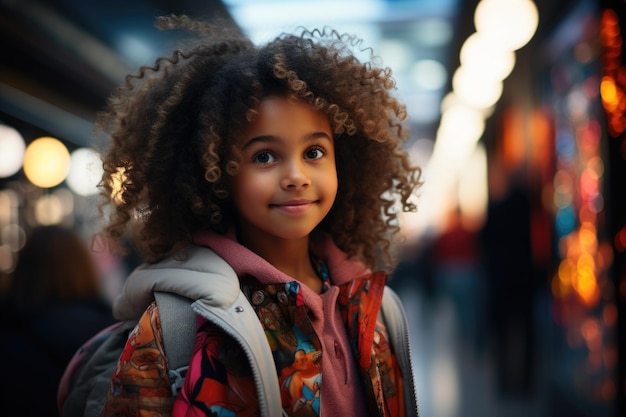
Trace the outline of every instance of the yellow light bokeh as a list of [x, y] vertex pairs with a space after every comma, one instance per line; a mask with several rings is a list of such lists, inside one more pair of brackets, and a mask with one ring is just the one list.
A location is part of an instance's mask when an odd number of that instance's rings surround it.
[[615, 82], [612, 78], [613, 77], [605, 76], [602, 79], [600, 86], [600, 90], [601, 96], [606, 108], [610, 111], [614, 111], [617, 107], [618, 103], [618, 91]]
[[113, 189], [111, 195], [113, 201], [117, 204], [123, 204], [124, 202], [123, 196], [124, 188], [124, 184], [127, 180], [125, 173], [125, 168], [119, 166], [117, 170], [111, 177], [111, 185]]
[[25, 151], [23, 165], [24, 173], [29, 181], [35, 185], [42, 188], [50, 188], [59, 184], [64, 181], [68, 174], [70, 166], [70, 153], [63, 143], [57, 139], [50, 137], [42, 137], [35, 140], [28, 145]]
[[35, 204], [35, 212], [34, 212], [37, 223], [43, 225], [47, 225], [60, 224], [63, 219], [64, 214], [63, 211], [63, 205], [59, 197], [54, 194], [48, 194], [40, 197]]

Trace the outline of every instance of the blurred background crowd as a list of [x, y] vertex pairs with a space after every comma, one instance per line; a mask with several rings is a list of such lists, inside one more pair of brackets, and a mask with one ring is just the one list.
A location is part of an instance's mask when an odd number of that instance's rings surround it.
[[325, 26], [362, 37], [364, 48], [372, 47], [379, 63], [393, 70], [398, 96], [407, 106], [412, 137], [407, 145], [414, 161], [422, 167], [424, 181], [416, 213], [402, 215], [404, 244], [390, 282], [404, 299], [412, 329], [412, 352], [422, 417], [498, 416], [609, 417], [626, 415], [626, 59], [623, 38], [626, 28], [626, 3], [622, 0], [315, 0], [93, 0], [0, 0], [0, 354], [8, 365], [0, 368], [2, 383], [24, 387], [19, 395], [3, 388], [0, 403], [39, 401], [41, 415], [53, 416], [54, 383], [73, 351], [97, 329], [111, 323], [110, 305], [137, 259], [116, 257], [104, 250], [94, 250], [93, 233], [98, 227], [97, 184], [101, 171], [92, 128], [96, 114], [125, 75], [168, 51], [174, 36], [154, 28], [155, 16], [174, 13], [225, 18], [257, 42], [300, 25], [311, 29]]

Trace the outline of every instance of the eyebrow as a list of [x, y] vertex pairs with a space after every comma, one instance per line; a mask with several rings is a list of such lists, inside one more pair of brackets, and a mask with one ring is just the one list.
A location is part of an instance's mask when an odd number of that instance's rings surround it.
[[[256, 143], [277, 143], [281, 142], [281, 138], [277, 136], [271, 135], [260, 135], [250, 139], [243, 145], [242, 150], [244, 150]], [[333, 138], [326, 133], [321, 131], [308, 134], [304, 137], [304, 141], [311, 141], [319, 139], [326, 139], [332, 142]]]

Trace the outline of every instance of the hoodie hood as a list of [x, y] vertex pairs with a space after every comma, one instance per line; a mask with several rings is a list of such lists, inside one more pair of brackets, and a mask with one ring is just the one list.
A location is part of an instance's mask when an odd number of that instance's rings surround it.
[[[231, 230], [228, 234], [222, 235], [208, 231], [197, 233], [194, 237], [194, 244], [209, 247], [224, 259], [234, 269], [238, 276], [249, 274], [253, 276], [263, 283], [291, 282], [294, 278], [284, 274], [258, 255], [242, 245], [236, 240], [235, 233]], [[310, 246], [311, 252], [318, 258], [323, 260], [327, 263], [333, 284], [339, 285], [368, 275], [372, 272], [357, 260], [348, 259], [347, 255], [336, 246], [329, 235], [318, 233], [311, 236]]]

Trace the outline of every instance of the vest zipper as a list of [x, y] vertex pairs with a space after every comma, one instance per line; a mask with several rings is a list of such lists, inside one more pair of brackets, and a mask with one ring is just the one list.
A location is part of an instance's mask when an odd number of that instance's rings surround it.
[[[385, 321], [388, 328], [393, 325], [393, 332], [389, 334], [393, 335], [394, 349], [398, 363], [405, 379], [411, 383], [412, 393], [411, 401], [414, 414], [415, 417], [419, 417], [417, 398], [417, 393], [413, 371], [412, 354], [412, 349], [410, 339], [408, 320], [406, 316], [401, 310], [397, 308], [401, 303], [399, 297], [395, 292], [389, 291], [390, 294], [395, 302], [394, 308], [388, 308], [383, 311], [386, 316]], [[402, 349], [403, 343], [406, 349]], [[403, 353], [400, 355], [397, 353]]]

